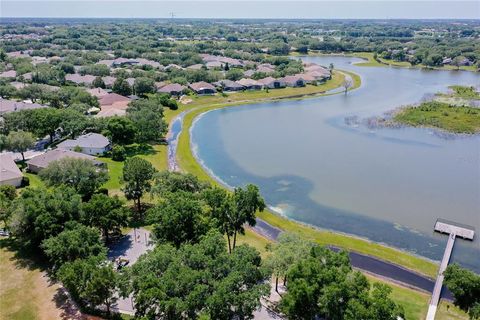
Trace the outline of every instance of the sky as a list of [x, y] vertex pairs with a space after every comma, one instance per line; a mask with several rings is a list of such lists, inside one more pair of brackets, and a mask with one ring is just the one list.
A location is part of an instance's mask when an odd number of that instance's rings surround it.
[[54, 1], [38, 0], [0, 0], [0, 22], [2, 17], [86, 17], [99, 18], [106, 17], [129, 18], [170, 18], [172, 11], [177, 18], [262, 18], [277, 19], [281, 18], [292, 19], [332, 19], [336, 18], [353, 19], [480, 19], [480, 1], [430, 0], [425, 1], [403, 0], [369, 0], [311, 0], [307, 1], [265, 0], [258, 1], [248, 0], [219, 0], [215, 1], [191, 0], [164, 1], [160, 0], [122, 0], [118, 1], [104, 0], [58, 0]]

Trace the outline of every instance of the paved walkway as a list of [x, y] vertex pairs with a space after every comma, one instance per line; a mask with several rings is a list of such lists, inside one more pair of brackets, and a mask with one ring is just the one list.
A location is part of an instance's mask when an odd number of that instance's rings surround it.
[[[111, 260], [122, 257], [129, 260], [129, 265], [134, 264], [142, 254], [143, 254], [154, 247], [150, 240], [150, 232], [144, 229], [133, 229], [118, 242], [110, 246], [108, 257]], [[133, 315], [135, 311], [134, 309], [132, 297], [118, 299], [116, 305], [112, 307], [113, 310], [117, 310], [121, 312]]]
[[[365, 271], [400, 284], [427, 292], [433, 292], [434, 286], [434, 280], [430, 278], [392, 263], [370, 256], [350, 251], [349, 254], [351, 263], [354, 268]], [[257, 225], [253, 227], [254, 231], [267, 238], [275, 241], [282, 230], [273, 226], [262, 220], [257, 218]], [[441, 291], [441, 297], [449, 300], [453, 300], [453, 294], [444, 287]], [[340, 249], [332, 246], [331, 246], [332, 250], [338, 251]]]

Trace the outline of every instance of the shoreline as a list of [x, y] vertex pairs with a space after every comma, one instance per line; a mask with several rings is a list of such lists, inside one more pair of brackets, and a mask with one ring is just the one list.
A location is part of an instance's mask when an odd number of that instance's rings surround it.
[[426, 70], [449, 71], [458, 71], [471, 72], [478, 73], [478, 70], [473, 70], [462, 68], [459, 69], [442, 67], [431, 67], [423, 65], [400, 65], [406, 62], [394, 61], [392, 59], [392, 63], [389, 63], [389, 61], [384, 61], [378, 60], [373, 59], [373, 52], [352, 52], [330, 53], [325, 53], [317, 51], [310, 51], [306, 54], [300, 54], [292, 53], [288, 56], [298, 57], [305, 56], [332, 56], [349, 57], [353, 57], [358, 58], [364, 60], [364, 61], [353, 63], [355, 65], [362, 67], [388, 67], [410, 69]]
[[[337, 239], [323, 241], [324, 244], [335, 245], [345, 249], [363, 254], [385, 261], [392, 261], [391, 263], [421, 275], [431, 278], [436, 276], [438, 266], [438, 262], [402, 249], [371, 241], [371, 240], [353, 235], [317, 227], [288, 218], [270, 209], [257, 215], [258, 218], [274, 227], [287, 231], [290, 229], [303, 229], [315, 234], [313, 238], [326, 236], [335, 238]], [[204, 114], [211, 111], [229, 107], [233, 107], [256, 103], [260, 103], [266, 101], [283, 100], [295, 100], [313, 97], [310, 94], [301, 96], [267, 99], [259, 101], [247, 101], [231, 104], [225, 104], [206, 106], [200, 106], [193, 108], [186, 113], [183, 119], [182, 128], [178, 136], [176, 162], [181, 170], [187, 172], [196, 174], [201, 179], [213, 182], [215, 184], [229, 189], [229, 186], [213, 175], [211, 173], [198, 158], [191, 140], [191, 131], [197, 120]], [[358, 89], [361, 85], [361, 80], [360, 76], [354, 73], [346, 72], [354, 75], [355, 84], [350, 90]], [[315, 97], [325, 96], [333, 94], [339, 94], [343, 92], [337, 92], [328, 94], [317, 94], [313, 96]], [[358, 247], [365, 246], [372, 247], [367, 250], [358, 250]], [[287, 228], [293, 223], [294, 228]], [[414, 261], [404, 261], [413, 259]], [[418, 266], [418, 262], [423, 266]]]

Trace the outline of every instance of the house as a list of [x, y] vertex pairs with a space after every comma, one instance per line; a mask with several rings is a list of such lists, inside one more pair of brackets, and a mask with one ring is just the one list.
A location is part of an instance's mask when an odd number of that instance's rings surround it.
[[258, 82], [262, 84], [264, 87], [272, 89], [280, 88], [284, 88], [286, 86], [284, 82], [282, 80], [273, 78], [274, 77], [266, 77], [266, 78], [258, 80]]
[[191, 65], [186, 68], [186, 69], [195, 70], [199, 70], [203, 68], [205, 66], [202, 64], [193, 64], [195, 65]]
[[164, 69], [165, 70], [176, 69], [180, 70], [184, 69], [180, 66], [176, 64], [171, 64], [167, 65]]
[[316, 77], [315, 77], [309, 73], [305, 73], [307, 74], [296, 74], [295, 76], [303, 79], [305, 83], [311, 84], [312, 83], [317, 81]]
[[20, 102], [12, 100], [4, 99], [0, 98], [0, 115], [5, 113], [14, 112], [22, 110], [33, 109], [43, 108], [47, 108], [49, 106], [39, 104], [37, 103], [28, 103], [21, 101]]
[[106, 77], [102, 77], [102, 79], [104, 83], [107, 88], [112, 88], [114, 83], [116, 80], [116, 78], [111, 76], [104, 76]]
[[236, 82], [229, 80], [223, 80], [216, 82], [215, 85], [223, 88], [223, 91], [240, 91], [244, 89], [244, 86]]
[[9, 78], [13, 79], [16, 78], [17, 74], [18, 73], [14, 70], [8, 70], [10, 71], [1, 72], [0, 74], [0, 78], [4, 78], [11, 79]]
[[106, 137], [100, 134], [96, 133], [89, 133], [84, 135], [80, 136], [76, 139], [69, 139], [62, 142], [57, 145], [58, 148], [64, 149], [68, 150], [73, 151], [78, 148], [81, 148], [81, 153], [92, 155], [102, 155], [111, 149], [110, 141]]
[[256, 70], [257, 72], [268, 73], [266, 74], [275, 72], [275, 67], [273, 65], [269, 64], [262, 64], [256, 67], [258, 68]]
[[128, 98], [115, 93], [109, 93], [99, 98], [99, 102], [101, 110], [96, 116], [99, 117], [108, 117], [118, 115], [125, 115], [129, 104], [131, 100]]
[[95, 157], [85, 154], [64, 149], [56, 148], [58, 149], [50, 150], [40, 155], [34, 157], [26, 162], [27, 164], [28, 171], [36, 173], [40, 172], [42, 169], [47, 168], [49, 164], [53, 162], [61, 159], [68, 158], [85, 159], [90, 160], [96, 165], [100, 165], [102, 163], [95, 160]]
[[167, 93], [173, 96], [179, 96], [183, 93], [186, 88], [186, 87], [177, 83], [171, 83], [173, 84], [168, 84], [164, 86], [157, 90], [157, 92], [162, 93]]
[[92, 88], [94, 89], [90, 89], [86, 90], [89, 94], [98, 98], [101, 98], [109, 94], [109, 92], [104, 89], [100, 88]]
[[213, 85], [203, 81], [201, 81], [199, 82], [193, 83], [189, 85], [190, 89], [191, 89], [198, 94], [202, 95], [209, 94], [214, 94], [216, 91], [215, 87]]
[[114, 67], [118, 67], [127, 65], [131, 66], [136, 65], [139, 63], [137, 60], [133, 59], [123, 58], [121, 57], [114, 60], [113, 61], [111, 66]]
[[32, 73], [30, 72], [23, 74], [19, 77], [21, 77], [24, 79], [22, 80], [28, 81], [32, 81]]
[[254, 75], [256, 71], [251, 69], [249, 70], [248, 70], [243, 73], [245, 77], [249, 78], [253, 76]]
[[0, 156], [0, 185], [10, 185], [16, 187], [20, 187], [22, 183], [23, 176], [21, 171], [17, 166], [11, 154], [2, 153]]
[[223, 68], [223, 63], [219, 61], [210, 61], [206, 63], [206, 65], [207, 69], [210, 69]]
[[312, 76], [318, 81], [322, 81], [331, 78], [331, 74], [330, 71], [326, 70], [322, 71], [323, 70], [312, 70], [314, 71], [309, 71], [305, 73], [307, 75]]
[[301, 77], [297, 76], [286, 76], [286, 77], [279, 79], [284, 82], [286, 86], [291, 87], [301, 87], [305, 86], [305, 82]]
[[85, 75], [83, 76], [79, 74], [68, 74], [65, 76], [65, 80], [68, 81], [72, 82], [78, 85], [88, 85], [88, 86], [92, 85], [92, 84], [96, 77], [92, 75]]
[[263, 88], [263, 84], [255, 80], [246, 78], [243, 78], [236, 82], [239, 84], [245, 87], [245, 89], [250, 90], [259, 90]]

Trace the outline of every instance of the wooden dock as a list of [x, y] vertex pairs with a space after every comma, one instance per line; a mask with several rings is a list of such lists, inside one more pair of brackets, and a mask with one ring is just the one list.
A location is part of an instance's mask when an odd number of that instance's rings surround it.
[[439, 301], [444, 279], [444, 273], [448, 265], [454, 245], [457, 236], [467, 240], [473, 240], [475, 232], [474, 228], [472, 227], [441, 219], [438, 219], [435, 225], [434, 230], [439, 233], [448, 234], [449, 236], [442, 260], [440, 266], [430, 302], [426, 319], [429, 320], [434, 320]]

